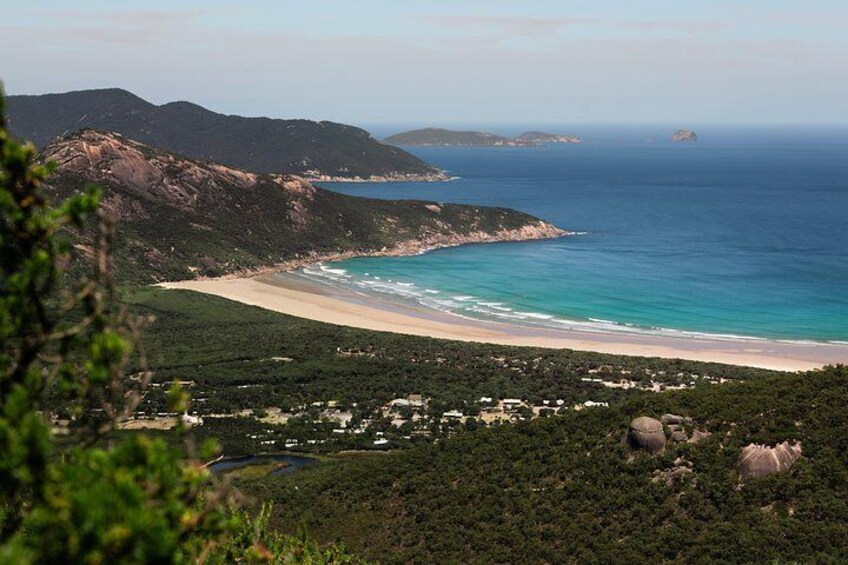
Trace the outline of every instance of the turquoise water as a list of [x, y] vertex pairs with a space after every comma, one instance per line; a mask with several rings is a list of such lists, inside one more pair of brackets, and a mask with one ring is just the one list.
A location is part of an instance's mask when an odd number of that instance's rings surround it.
[[540, 325], [613, 331], [682, 332], [735, 335], [795, 340], [848, 341], [848, 129], [699, 129], [700, 141], [689, 145], [655, 141], [666, 134], [637, 128], [583, 131], [584, 145], [529, 148], [409, 148], [413, 153], [461, 178], [448, 183], [333, 184], [325, 186], [343, 193], [382, 198], [416, 198], [517, 208], [583, 234], [550, 241], [468, 246], [401, 258], [359, 259], [306, 270], [308, 277], [468, 316]]

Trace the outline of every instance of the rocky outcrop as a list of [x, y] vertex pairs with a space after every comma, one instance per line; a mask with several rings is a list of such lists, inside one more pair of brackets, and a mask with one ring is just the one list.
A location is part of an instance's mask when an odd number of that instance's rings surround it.
[[437, 249], [462, 245], [473, 244], [550, 239], [573, 234], [544, 221], [539, 220], [519, 228], [503, 229], [494, 232], [480, 231], [463, 234], [433, 234], [420, 239], [403, 242], [393, 247], [369, 253], [368, 256], [399, 256], [414, 255]]
[[695, 429], [692, 433], [690, 438], [688, 440], [689, 443], [696, 444], [709, 437], [712, 435], [709, 431], [705, 431], [697, 429]]
[[[679, 443], [682, 442], [692, 441], [686, 428], [684, 424], [691, 424], [692, 420], [691, 418], [674, 414], [666, 413], [661, 416], [660, 420], [667, 427], [671, 440]], [[692, 436], [693, 439], [699, 433], [698, 440], [692, 442], [694, 443], [705, 437], [703, 432], [695, 430]]]
[[109, 182], [126, 187], [142, 195], [162, 200], [180, 209], [190, 210], [195, 207], [202, 191], [207, 193], [224, 190], [228, 187], [249, 188], [256, 184], [256, 175], [217, 165], [205, 165], [165, 152], [149, 152], [145, 145], [125, 138], [119, 134], [88, 130], [83, 130], [47, 147], [42, 154], [42, 160], [54, 162], [60, 171], [72, 173], [100, 182]]
[[653, 418], [643, 416], [635, 419], [631, 422], [628, 432], [628, 443], [635, 449], [643, 450], [653, 454], [658, 454], [664, 452], [666, 445], [666, 439], [662, 422]]
[[758, 444], [750, 444], [744, 447], [740, 456], [739, 469], [743, 480], [759, 478], [775, 473], [786, 471], [792, 467], [801, 455], [802, 449], [800, 442], [791, 444], [787, 441], [771, 447]]
[[116, 257], [138, 277], [166, 280], [226, 275], [280, 267], [284, 264], [360, 256], [407, 255], [456, 245], [553, 238], [570, 233], [522, 212], [506, 209], [432, 202], [375, 200], [348, 196], [318, 188], [296, 175], [254, 174], [215, 163], [192, 160], [106, 131], [84, 130], [61, 138], [44, 149], [40, 159], [57, 164], [56, 172], [49, 180], [49, 188], [57, 198], [67, 197], [89, 183], [98, 183], [103, 189], [103, 210], [119, 221], [119, 235]]
[[673, 133], [671, 139], [674, 142], [694, 142], [698, 139], [697, 135], [694, 131], [686, 129], [680, 129]]
[[[259, 175], [213, 163], [198, 162], [166, 151], [156, 150], [116, 133], [91, 130], [81, 130], [45, 148], [41, 160], [54, 162], [60, 172], [75, 174], [92, 181], [120, 186], [146, 199], [150, 198], [184, 211], [194, 211], [202, 199], [226, 199], [226, 191], [254, 189], [260, 179]], [[312, 199], [317, 189], [307, 181], [294, 175], [267, 175], [266, 178], [294, 196], [291, 207], [298, 208], [300, 199]], [[138, 206], [128, 206], [126, 195], [106, 193], [104, 206], [118, 212], [118, 218], [131, 219]]]
[[670, 430], [670, 439], [675, 442], [684, 442], [688, 441], [689, 437], [687, 433], [681, 428]]
[[219, 278], [224, 279], [240, 277], [255, 277], [283, 271], [290, 271], [314, 264], [342, 261], [360, 257], [399, 257], [419, 255], [430, 251], [463, 245], [538, 240], [556, 238], [570, 235], [574, 233], [563, 230], [549, 223], [540, 220], [536, 223], [515, 229], [506, 229], [491, 233], [482, 231], [463, 235], [457, 234], [451, 235], [437, 234], [418, 240], [409, 240], [376, 251], [343, 251], [323, 253], [307, 253], [296, 258], [264, 267], [239, 270]]
[[694, 479], [693, 463], [681, 457], [677, 457], [670, 467], [662, 470], [658, 469], [653, 472], [651, 481], [656, 483], [663, 482], [669, 487], [679, 480]]

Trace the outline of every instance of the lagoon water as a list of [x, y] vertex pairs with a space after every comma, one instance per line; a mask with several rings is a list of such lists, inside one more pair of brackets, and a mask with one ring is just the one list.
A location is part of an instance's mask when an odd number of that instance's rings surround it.
[[551, 145], [533, 148], [406, 148], [459, 178], [447, 183], [326, 184], [327, 188], [349, 194], [391, 199], [408, 198], [509, 207], [525, 211], [581, 234], [550, 241], [467, 246], [401, 258], [367, 258], [305, 269], [308, 278], [467, 316], [530, 324], [604, 331], [711, 334], [792, 340], [848, 341], [848, 128], [698, 128], [699, 142], [671, 144], [668, 129], [633, 127], [571, 130], [584, 138], [582, 145]]

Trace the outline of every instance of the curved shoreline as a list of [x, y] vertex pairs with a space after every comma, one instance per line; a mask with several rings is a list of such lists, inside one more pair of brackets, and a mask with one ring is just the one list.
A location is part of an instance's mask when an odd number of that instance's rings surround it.
[[831, 364], [848, 362], [848, 345], [813, 343], [788, 343], [769, 340], [719, 339], [591, 332], [575, 330], [521, 326], [493, 321], [471, 319], [453, 314], [395, 303], [390, 304], [375, 297], [335, 288], [292, 275], [184, 281], [159, 284], [165, 288], [197, 291], [294, 316], [337, 325], [425, 337], [512, 346], [528, 346], [649, 357], [675, 358], [792, 371], [808, 370]]
[[[239, 270], [216, 277], [208, 277], [202, 276], [179, 282], [243, 279], [281, 272], [289, 271], [326, 262], [335, 262], [364, 257], [397, 257], [417, 255], [441, 249], [470, 245], [500, 243], [516, 243], [557, 238], [576, 235], [584, 232], [574, 232], [562, 229], [544, 220], [536, 219], [519, 228], [505, 229], [495, 232], [478, 231], [466, 234], [434, 234], [426, 238], [403, 241], [392, 246], [376, 250], [358, 250], [323, 252], [312, 252], [268, 266]], [[163, 286], [172, 283], [166, 280], [157, 284]]]

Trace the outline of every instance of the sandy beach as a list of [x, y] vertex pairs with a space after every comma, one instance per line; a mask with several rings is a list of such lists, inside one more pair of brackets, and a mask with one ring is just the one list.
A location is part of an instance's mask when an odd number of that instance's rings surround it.
[[236, 278], [185, 281], [160, 284], [163, 288], [192, 290], [295, 316], [328, 323], [372, 330], [463, 341], [505, 345], [571, 349], [604, 353], [652, 357], [675, 358], [793, 371], [813, 369], [829, 364], [848, 362], [848, 345], [741, 339], [737, 340], [591, 332], [524, 326], [472, 319], [428, 309], [387, 302], [375, 297], [338, 289], [312, 282], [292, 274]]

